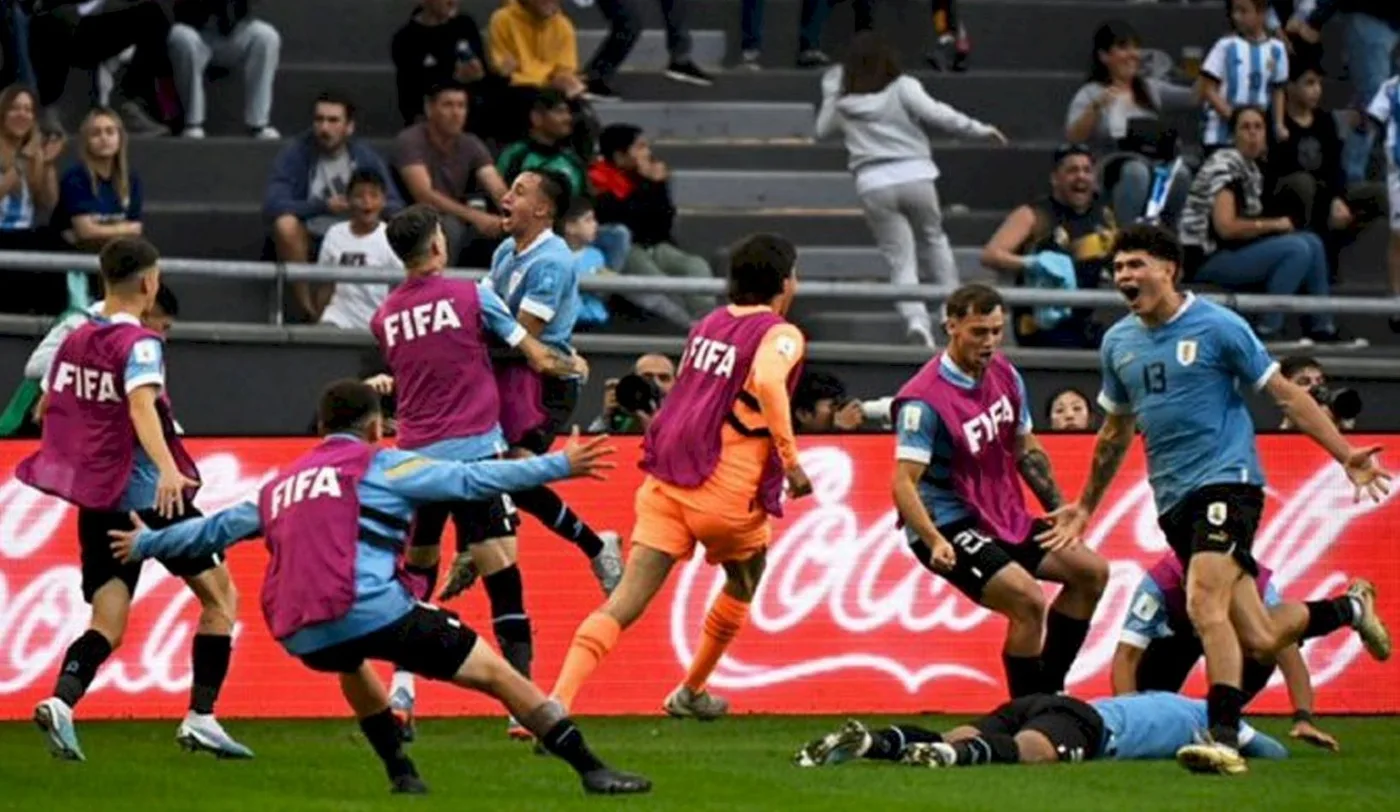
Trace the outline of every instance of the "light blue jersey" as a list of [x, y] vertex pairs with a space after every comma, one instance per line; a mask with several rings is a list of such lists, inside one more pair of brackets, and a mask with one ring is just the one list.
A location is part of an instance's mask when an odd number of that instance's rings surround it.
[[[1166, 692], [1147, 692], [1093, 700], [1088, 703], [1099, 713], [1104, 723], [1105, 729], [1101, 758], [1119, 760], [1154, 759], [1172, 759], [1180, 748], [1200, 740], [1201, 734], [1209, 728], [1206, 701], [1189, 699], [1178, 694]], [[1240, 752], [1248, 757], [1281, 759], [1287, 757], [1287, 750], [1279, 742], [1241, 721], [1239, 733]]]
[[1160, 327], [1147, 327], [1135, 314], [1122, 318], [1104, 335], [1101, 350], [1103, 388], [1098, 403], [1111, 415], [1135, 414], [1145, 444], [1148, 474], [1159, 514], [1167, 512], [1192, 491], [1214, 484], [1264, 485], [1251, 416], [1238, 387], [1242, 384], [1261, 390], [1279, 368], [1247, 323], [1232, 311], [1188, 293], [1179, 312]]
[[[1289, 69], [1287, 50], [1282, 40], [1270, 37], [1252, 41], [1234, 33], [1218, 40], [1207, 54], [1200, 68], [1202, 74], [1219, 82], [1219, 93], [1226, 103], [1235, 108], [1248, 105], [1267, 110], [1271, 107], [1274, 92], [1288, 81]], [[1228, 146], [1234, 141], [1228, 120], [1222, 118], [1212, 106], [1204, 105], [1203, 143], [1208, 146]]]
[[506, 302], [512, 314], [528, 313], [546, 324], [539, 338], [545, 344], [566, 353], [570, 352], [573, 333], [581, 305], [574, 256], [564, 239], [550, 231], [546, 231], [517, 255], [514, 238], [507, 238], [494, 253], [489, 276], [490, 284]]
[[[1133, 648], [1144, 649], [1154, 640], [1173, 636], [1175, 629], [1190, 629], [1189, 617], [1172, 617], [1168, 601], [1160, 585], [1149, 575], [1144, 575], [1133, 594], [1120, 634], [1120, 642]], [[1273, 607], [1282, 603], [1281, 595], [1274, 584], [1270, 582], [1265, 589], [1263, 600], [1266, 607]]]
[[[936, 525], [940, 527], [970, 518], [973, 514], [953, 489], [951, 469], [954, 449], [947, 427], [932, 407], [920, 401], [911, 401], [904, 404], [896, 418], [896, 460], [927, 465], [927, 470], [918, 487], [921, 500]], [[939, 375], [953, 385], [965, 389], [972, 389], [978, 382], [965, 372], [945, 353], [941, 359]], [[1026, 387], [1019, 370], [1014, 371], [1022, 405], [1018, 429], [1022, 435], [1034, 430]], [[912, 541], [914, 531], [905, 528]]]
[[[562, 452], [517, 461], [457, 462], [428, 460], [417, 453], [384, 448], [376, 453], [357, 491], [362, 511], [355, 569], [356, 601], [349, 613], [342, 618], [305, 628], [282, 642], [291, 654], [302, 655], [368, 634], [398, 621], [414, 607], [416, 600], [396, 577], [396, 567], [416, 506], [427, 503], [479, 500], [544, 484], [568, 476], [570, 463]], [[263, 530], [256, 500], [239, 504], [209, 516], [180, 522], [160, 531], [143, 531], [134, 547], [138, 558], [196, 557], [219, 552], [236, 543], [259, 535]]]

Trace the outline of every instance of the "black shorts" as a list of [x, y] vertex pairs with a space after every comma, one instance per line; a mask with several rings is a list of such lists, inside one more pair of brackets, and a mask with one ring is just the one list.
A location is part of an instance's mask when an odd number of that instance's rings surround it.
[[[954, 548], [956, 560], [952, 571], [937, 573], [970, 598], [980, 604], [985, 587], [999, 571], [1011, 564], [1018, 564], [1034, 577], [1047, 554], [1034, 537], [1050, 527], [1049, 523], [1041, 519], [1035, 519], [1026, 539], [1019, 542], [995, 539], [977, 529], [975, 519], [953, 522], [938, 529]], [[910, 541], [911, 550], [922, 564], [932, 571], [932, 550], [922, 539], [915, 537]]]
[[[1154, 691], [1179, 692], [1197, 663], [1204, 656], [1200, 640], [1191, 633], [1176, 632], [1171, 636], [1152, 640], [1144, 651], [1136, 672], [1136, 687], [1139, 692]], [[1276, 669], [1276, 664], [1262, 662], [1245, 656], [1242, 673], [1241, 690], [1246, 694], [1246, 703], [1250, 702], [1267, 687]]]
[[1013, 736], [1022, 731], [1036, 731], [1046, 736], [1054, 746], [1061, 761], [1076, 762], [1094, 759], [1100, 755], [1104, 739], [1105, 729], [1101, 715], [1087, 703], [1071, 697], [1051, 694], [1033, 694], [1014, 699], [1002, 705], [989, 714], [969, 723], [982, 734], [1000, 734]]
[[432, 679], [447, 681], [453, 678], [470, 655], [477, 642], [478, 634], [459, 620], [456, 614], [439, 607], [418, 604], [400, 620], [371, 633], [299, 656], [304, 665], [316, 671], [334, 673], [354, 673], [366, 660], [387, 661], [400, 669]]
[[566, 430], [576, 408], [580, 393], [580, 385], [578, 379], [566, 379], [555, 377], [545, 377], [542, 382], [542, 406], [547, 415], [545, 423], [527, 433], [513, 445], [539, 455], [548, 453], [558, 435]]
[[[127, 511], [101, 511], [78, 508], [78, 532], [82, 581], [81, 587], [84, 600], [90, 604], [97, 591], [112, 579], [119, 579], [126, 585], [130, 594], [134, 596], [141, 571], [141, 562], [123, 564], [112, 555], [110, 530], [126, 531], [134, 528]], [[157, 558], [173, 576], [191, 577], [218, 566], [222, 561], [222, 556], [216, 554], [191, 558]], [[168, 519], [161, 516], [153, 509], [138, 511], [141, 520], [149, 528], [162, 529], [185, 519], [202, 516], [201, 512], [191, 504], [186, 504], [183, 515]]]
[[516, 535], [517, 513], [510, 497], [505, 494], [485, 500], [463, 501], [447, 503], [425, 504], [415, 511], [409, 543], [410, 547], [436, 546], [440, 544], [442, 533], [450, 514], [454, 525], [458, 551], [463, 551], [472, 544]]
[[1169, 545], [1186, 569], [1195, 553], [1222, 553], [1231, 555], [1250, 578], [1258, 576], [1258, 565], [1252, 554], [1252, 548], [1263, 512], [1264, 496], [1262, 488], [1250, 485], [1219, 484], [1205, 486], [1186, 495], [1181, 501], [1160, 517], [1159, 522]]

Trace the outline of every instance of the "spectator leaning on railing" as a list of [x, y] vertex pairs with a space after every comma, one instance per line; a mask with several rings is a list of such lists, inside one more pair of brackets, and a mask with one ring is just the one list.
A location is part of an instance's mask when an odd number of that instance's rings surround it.
[[209, 67], [241, 70], [245, 97], [244, 123], [249, 135], [261, 139], [279, 139], [281, 134], [270, 125], [274, 80], [280, 58], [281, 40], [279, 33], [271, 24], [252, 15], [250, 7], [256, 0], [175, 0], [174, 13], [175, 23], [168, 34], [169, 50], [176, 83], [184, 108], [184, 137], [204, 138], [205, 100], [204, 76]]

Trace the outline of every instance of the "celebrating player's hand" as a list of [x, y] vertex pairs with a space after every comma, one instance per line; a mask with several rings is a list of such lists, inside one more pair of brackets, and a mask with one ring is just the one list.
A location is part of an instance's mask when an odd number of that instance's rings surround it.
[[123, 563], [130, 563], [134, 562], [133, 553], [137, 536], [147, 528], [136, 512], [130, 512], [130, 517], [134, 527], [130, 530], [109, 530], [108, 534], [111, 539], [110, 546], [114, 558]]
[[578, 427], [574, 426], [568, 443], [563, 450], [569, 462], [571, 477], [584, 477], [601, 480], [607, 479], [603, 472], [616, 468], [616, 463], [605, 459], [615, 453], [616, 447], [607, 445], [608, 436], [604, 434], [593, 437], [585, 441], [581, 441]]
[[389, 395], [393, 393], [394, 389], [394, 381], [393, 377], [387, 374], [379, 374], [368, 378], [363, 382], [372, 388], [381, 395]]
[[1089, 518], [1088, 512], [1077, 501], [1064, 504], [1047, 516], [1052, 526], [1035, 537], [1044, 550], [1051, 552], [1072, 547], [1080, 543], [1087, 527]]
[[956, 553], [950, 542], [946, 538], [938, 537], [930, 546], [932, 552], [931, 565], [936, 572], [945, 573], [952, 571], [956, 563]]
[[156, 491], [156, 511], [163, 517], [167, 519], [184, 515], [184, 502], [183, 491], [187, 488], [196, 486], [198, 482], [185, 476], [176, 469], [172, 469], [159, 473]]
[[590, 366], [585, 358], [575, 350], [572, 355], [573, 362], [576, 375], [581, 379], [582, 383], [587, 384], [591, 370]]
[[813, 490], [812, 483], [800, 465], [799, 465], [785, 471], [788, 490], [787, 494], [789, 498], [799, 498], [811, 494]]
[[860, 428], [864, 421], [864, 410], [862, 402], [858, 400], [851, 400], [842, 405], [833, 415], [833, 424], [838, 430], [847, 431], [853, 431]]
[[1359, 502], [1363, 494], [1368, 495], [1375, 502], [1379, 503], [1390, 491], [1391, 474], [1377, 464], [1375, 457], [1383, 448], [1378, 445], [1360, 449], [1353, 449], [1343, 464], [1347, 476], [1354, 486], [1354, 500]]
[[1309, 721], [1297, 721], [1289, 732], [1290, 737], [1320, 748], [1335, 752], [1340, 751], [1340, 744], [1334, 737], [1318, 728]]

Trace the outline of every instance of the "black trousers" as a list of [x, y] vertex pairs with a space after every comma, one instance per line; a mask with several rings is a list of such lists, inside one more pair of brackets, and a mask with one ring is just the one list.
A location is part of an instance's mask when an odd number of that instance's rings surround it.
[[[640, 0], [597, 0], [597, 9], [609, 23], [608, 35], [590, 60], [587, 69], [588, 75], [606, 80], [610, 79], [630, 53], [641, 35], [643, 21], [640, 9]], [[692, 43], [687, 17], [689, 0], [659, 0], [663, 16], [668, 52], [673, 60], [689, 59]]]
[[171, 20], [165, 8], [156, 0], [149, 0], [135, 5], [78, 19], [75, 24], [66, 14], [46, 13], [35, 16], [30, 23], [30, 53], [37, 80], [40, 105], [47, 106], [57, 102], [64, 93], [70, 68], [92, 69], [134, 45], [137, 51], [123, 78], [121, 90], [126, 97], [148, 102], [152, 109], [159, 109], [155, 99], [157, 79], [172, 75], [167, 48], [167, 39], [171, 26]]

